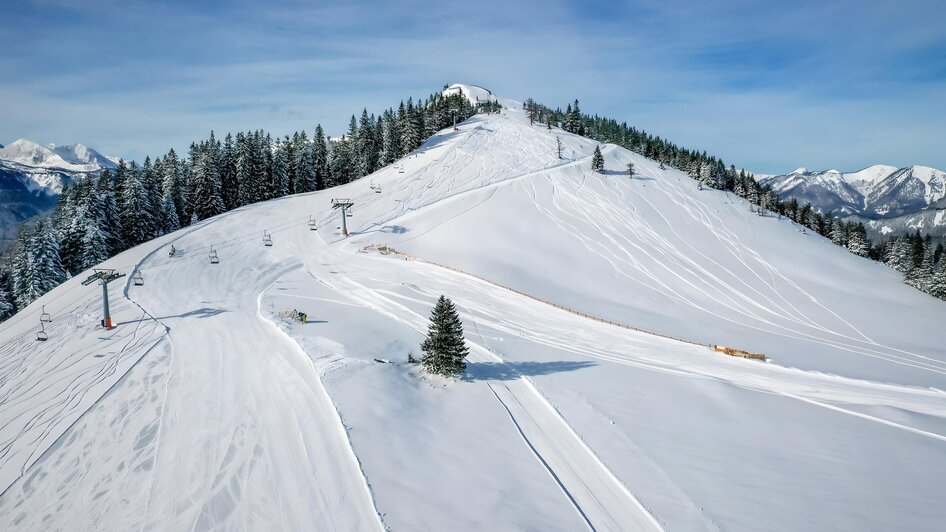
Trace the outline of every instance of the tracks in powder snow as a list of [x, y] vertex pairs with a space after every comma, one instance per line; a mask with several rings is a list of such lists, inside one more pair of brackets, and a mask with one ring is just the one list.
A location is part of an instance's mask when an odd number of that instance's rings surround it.
[[[554, 480], [591, 530], [663, 530], [658, 522], [598, 458], [527, 378], [521, 376], [514, 380], [486, 383], [507, 413], [524, 442]], [[355, 301], [421, 333], [426, 330], [426, 319], [408, 308], [351, 279], [338, 275], [328, 277], [313, 273], [314, 264], [307, 264], [307, 270], [315, 280]], [[469, 358], [472, 362], [484, 362], [506, 364], [504, 360], [487, 348], [468, 339], [471, 350]]]

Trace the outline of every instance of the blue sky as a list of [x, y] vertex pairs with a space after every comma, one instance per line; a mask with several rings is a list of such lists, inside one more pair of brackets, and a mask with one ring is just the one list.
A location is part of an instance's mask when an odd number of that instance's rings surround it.
[[0, 27], [0, 144], [24, 137], [43, 143], [85, 143], [105, 153], [136, 159], [185, 147], [208, 133], [261, 128], [280, 135], [322, 123], [330, 133], [342, 132], [350, 115], [366, 106], [372, 112], [396, 105], [403, 96], [424, 96], [446, 83], [461, 81], [483, 85], [501, 96], [522, 100], [530, 97], [554, 107], [580, 98], [583, 111], [614, 117], [692, 148], [703, 149], [756, 172], [781, 173], [796, 167], [854, 169], [876, 163], [946, 167], [946, 3], [930, 1], [680, 1], [674, 0], [596, 1], [346, 2], [42, 0], [11, 2], [4, 7]]

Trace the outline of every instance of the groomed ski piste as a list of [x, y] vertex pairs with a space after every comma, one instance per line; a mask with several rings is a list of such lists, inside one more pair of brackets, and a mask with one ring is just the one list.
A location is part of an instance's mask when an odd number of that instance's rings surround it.
[[[128, 275], [111, 286], [114, 330], [101, 329], [101, 287], [81, 285], [79, 274], [0, 326], [0, 530], [941, 530], [946, 514], [941, 498], [946, 484], [946, 304], [902, 284], [896, 272], [851, 254], [783, 219], [751, 213], [747, 202], [724, 192], [701, 190], [686, 174], [617, 147], [604, 145], [605, 174], [590, 171], [594, 141], [529, 122], [518, 102], [504, 100], [503, 113], [478, 116], [439, 134], [396, 164], [342, 187], [245, 206], [137, 247], [103, 263]], [[471, 352], [467, 374], [460, 381], [429, 377], [405, 359], [419, 353], [430, 311], [441, 293], [457, 303]], [[719, 344], [768, 355], [766, 362], [723, 356], [704, 344]], [[346, 239], [332, 198], [350, 198], [354, 205]], [[46, 343], [34, 340], [42, 304], [52, 315]], [[282, 317], [294, 308], [310, 316], [306, 324]], [[575, 314], [569, 310], [642, 329], [633, 330]], [[557, 157], [555, 137], [563, 139], [564, 160]], [[639, 172], [631, 180], [624, 170], [631, 161]], [[130, 281], [135, 270], [143, 273], [143, 287]], [[264, 229], [272, 235], [273, 247], [262, 245]], [[221, 263], [209, 263], [211, 244]], [[382, 244], [400, 253], [379, 253]]]

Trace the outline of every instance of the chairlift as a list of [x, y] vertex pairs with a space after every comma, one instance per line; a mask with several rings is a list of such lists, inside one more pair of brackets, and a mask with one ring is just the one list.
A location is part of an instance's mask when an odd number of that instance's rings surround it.
[[210, 251], [209, 255], [210, 263], [213, 264], [218, 264], [220, 261], [216, 250], [215, 250], [212, 245]]
[[144, 279], [142, 274], [141, 271], [136, 271], [134, 275], [133, 276], [133, 281], [135, 286], [143, 286], [144, 284]]
[[41, 322], [41, 327], [40, 331], [37, 332], [36, 340], [39, 341], [47, 341], [48, 339], [48, 335], [45, 331], [44, 324], [45, 323]]
[[404, 173], [404, 169], [403, 164], [398, 167], [399, 174], [400, 173]]
[[176, 253], [176, 249], [174, 245], [172, 243], [170, 250], [168, 254], [169, 259], [170, 258], [174, 257]]
[[268, 232], [268, 231], [264, 230], [263, 241], [264, 246], [269, 247], [273, 246], [273, 242], [271, 236]]
[[373, 181], [372, 181], [369, 186], [370, 189], [376, 193], [381, 193], [381, 186], [378, 184], [373, 183]]
[[308, 223], [309, 229], [313, 231], [317, 230], [317, 222], [313, 219], [311, 215], [310, 215]]
[[51, 316], [45, 309], [45, 305], [42, 306], [42, 311], [40, 319], [41, 322], [46, 323], [50, 323], [51, 321]]

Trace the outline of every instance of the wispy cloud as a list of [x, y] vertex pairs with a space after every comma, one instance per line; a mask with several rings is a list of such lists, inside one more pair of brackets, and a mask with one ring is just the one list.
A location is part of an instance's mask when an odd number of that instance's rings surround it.
[[453, 2], [266, 2], [100, 1], [41, 0], [8, 6], [1, 21], [0, 143], [24, 136], [42, 142], [83, 142], [130, 159], [183, 147], [206, 132], [258, 128], [283, 134], [321, 122], [331, 133], [343, 130], [349, 113], [396, 105], [395, 97], [425, 95], [443, 83], [469, 80], [505, 96], [562, 105], [578, 97], [586, 111], [613, 116], [688, 145], [707, 149], [737, 164], [765, 172], [780, 172], [799, 166], [853, 168], [877, 162], [945, 166], [946, 40], [941, 26], [946, 10], [940, 2], [871, 2], [798, 0], [790, 3], [735, 0], [696, 2], [679, 0], [503, 2], [483, 0], [474, 4]]

